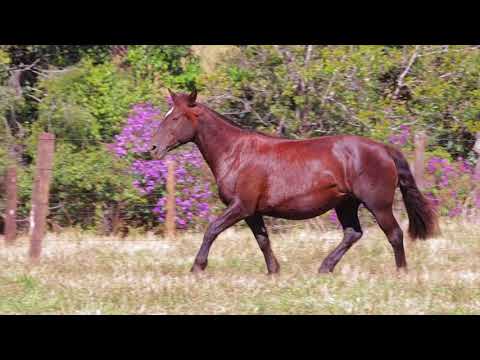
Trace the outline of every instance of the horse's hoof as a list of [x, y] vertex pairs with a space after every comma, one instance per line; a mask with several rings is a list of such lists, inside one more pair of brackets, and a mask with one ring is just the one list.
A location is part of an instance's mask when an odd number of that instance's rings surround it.
[[203, 265], [194, 264], [189, 272], [197, 274], [203, 273], [206, 267], [206, 264], [202, 266]]
[[204, 273], [204, 270], [203, 270], [196, 268], [191, 268], [190, 272], [193, 274], [200, 274]]
[[320, 268], [318, 271], [319, 274], [332, 274], [333, 270], [332, 270], [325, 268]]
[[273, 272], [268, 271], [266, 275], [270, 277], [274, 277], [279, 275], [279, 271], [278, 270], [276, 271], [271, 271]]

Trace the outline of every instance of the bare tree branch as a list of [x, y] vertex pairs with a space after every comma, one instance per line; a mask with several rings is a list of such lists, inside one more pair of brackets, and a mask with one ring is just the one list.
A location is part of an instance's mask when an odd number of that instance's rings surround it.
[[[480, 154], [480, 132], [477, 132], [476, 136], [476, 140], [473, 148], [474, 152], [476, 152], [479, 156]], [[480, 165], [480, 162], [479, 163]]]
[[280, 55], [284, 58], [285, 64], [288, 70], [288, 74], [292, 81], [299, 86], [300, 84], [300, 76], [297, 71], [293, 68], [295, 61], [294, 57], [287, 48], [284, 48], [278, 45], [274, 45], [274, 47]]
[[37, 64], [40, 60], [40, 59], [41, 58], [37, 59], [32, 63], [28, 65], [23, 64], [23, 63], [17, 66], [13, 66], [8, 68], [7, 71], [11, 72], [16, 70], [27, 71], [33, 69]]
[[305, 62], [305, 66], [307, 66], [309, 64], [313, 50], [313, 45], [307, 45], [306, 48]]
[[[274, 45], [274, 46], [277, 51], [284, 59], [285, 66], [287, 67], [287, 72], [289, 77], [296, 86], [297, 95], [306, 96], [307, 92], [307, 85], [304, 78], [300, 72], [295, 65], [295, 59], [291, 52], [285, 47]], [[302, 108], [298, 107], [295, 110], [295, 116], [301, 125], [300, 129], [305, 125], [308, 112], [309, 108], [309, 104], [308, 97], [306, 97], [304, 106]], [[305, 48], [304, 63], [303, 65], [306, 69], [311, 59], [313, 51], [313, 45], [307, 45]]]
[[[311, 58], [313, 49], [313, 45], [307, 45], [305, 49], [304, 66], [305, 69], [308, 68]], [[307, 88], [305, 81], [303, 77], [299, 75], [299, 85], [301, 93], [303, 94], [306, 92]]]
[[404, 80], [407, 74], [408, 74], [418, 55], [420, 47], [421, 46], [417, 45], [414, 50], [406, 67], [404, 70], [400, 75], [397, 81], [397, 86], [392, 97], [397, 98], [401, 89], [404, 85]]
[[20, 79], [21, 81], [21, 76], [23, 72], [23, 70], [17, 69], [15, 70], [10, 71], [10, 76], [8, 80], [7, 84], [10, 88], [14, 90], [15, 94], [18, 98], [22, 96], [22, 89]]
[[27, 94], [25, 95], [31, 98], [39, 103], [43, 102], [41, 101], [43, 100], [35, 96], [30, 94]]
[[206, 103], [217, 102], [223, 99], [228, 99], [236, 101], [242, 103], [244, 107], [244, 111], [224, 113], [224, 115], [238, 115], [248, 113], [252, 113], [258, 120], [260, 122], [266, 126], [270, 125], [268, 124], [267, 124], [261, 116], [256, 112], [248, 101], [230, 94], [225, 94], [223, 95], [211, 97], [207, 99], [206, 98]]
[[423, 57], [437, 54], [444, 53], [448, 51], [455, 52], [461, 52], [467, 50], [480, 50], [480, 45], [477, 45], [465, 48], [457, 49], [450, 49], [448, 45], [444, 45], [441, 50], [436, 51], [426, 52], [423, 53], [418, 55], [417, 57]]
[[18, 129], [16, 136], [18, 138], [22, 139], [24, 138], [26, 133], [25, 129], [21, 123], [15, 119], [14, 118], [15, 125]]
[[5, 125], [5, 130], [7, 133], [7, 138], [10, 139], [13, 137], [11, 127], [10, 129], [10, 124], [8, 122], [7, 118], [5, 116], [1, 116], [0, 118], [3, 118]]

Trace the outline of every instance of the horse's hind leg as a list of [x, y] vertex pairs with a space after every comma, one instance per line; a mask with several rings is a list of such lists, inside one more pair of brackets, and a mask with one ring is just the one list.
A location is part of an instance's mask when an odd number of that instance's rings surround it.
[[376, 219], [378, 224], [385, 234], [394, 251], [396, 264], [398, 269], [407, 267], [403, 243], [403, 233], [393, 214], [393, 206], [395, 191], [398, 181], [398, 173], [393, 160], [386, 161], [381, 161], [372, 162], [371, 166], [365, 165], [365, 171], [361, 178], [357, 181], [354, 187], [354, 191], [356, 195], [373, 215]]
[[352, 245], [360, 239], [363, 233], [358, 218], [358, 210], [360, 203], [355, 199], [350, 199], [347, 201], [343, 202], [338, 206], [335, 209], [338, 218], [343, 228], [344, 234], [342, 241], [323, 261], [319, 269], [319, 273], [331, 273], [336, 265], [344, 255], [351, 247]]
[[406, 260], [403, 242], [403, 232], [400, 227], [393, 214], [392, 207], [388, 206], [380, 209], [369, 209], [375, 217], [378, 224], [386, 235], [394, 251], [396, 265], [397, 269], [406, 268], [407, 265]]
[[245, 220], [248, 225], [253, 233], [264, 256], [266, 263], [267, 269], [269, 274], [274, 274], [279, 272], [280, 268], [279, 264], [272, 251], [268, 234], [266, 227], [264, 223], [263, 217], [259, 215], [254, 215], [245, 219]]

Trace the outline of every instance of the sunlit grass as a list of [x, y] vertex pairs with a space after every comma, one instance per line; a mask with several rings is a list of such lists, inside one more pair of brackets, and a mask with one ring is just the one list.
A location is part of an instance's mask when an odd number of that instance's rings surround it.
[[324, 257], [334, 248], [341, 238], [341, 231], [325, 232], [297, 229], [284, 234], [271, 235], [274, 250], [282, 266], [281, 275], [267, 277], [263, 257], [252, 235], [245, 229], [230, 230], [220, 236], [212, 248], [207, 273], [193, 276], [189, 270], [202, 238], [202, 234], [181, 236], [174, 240], [147, 235], [123, 240], [96, 237], [73, 232], [60, 235], [48, 235], [40, 265], [30, 267], [27, 260], [28, 239], [22, 238], [12, 247], [0, 246], [0, 313], [5, 314], [476, 314], [480, 313], [480, 238], [477, 225], [443, 224], [443, 233], [441, 237], [423, 242], [405, 242], [410, 271], [406, 274], [396, 273], [392, 251], [383, 234], [376, 228], [368, 229], [361, 241], [350, 250], [331, 275], [318, 275], [317, 270]]

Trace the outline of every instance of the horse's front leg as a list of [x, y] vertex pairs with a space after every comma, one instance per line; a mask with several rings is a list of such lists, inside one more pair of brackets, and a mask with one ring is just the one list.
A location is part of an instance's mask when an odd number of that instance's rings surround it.
[[220, 233], [232, 226], [241, 220], [245, 219], [249, 215], [245, 208], [239, 200], [234, 200], [222, 215], [210, 223], [204, 236], [202, 244], [190, 272], [201, 272], [207, 267], [208, 261], [208, 256], [211, 246]]

